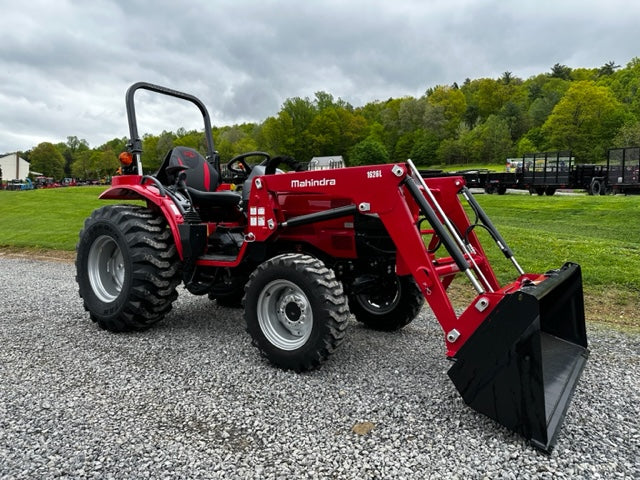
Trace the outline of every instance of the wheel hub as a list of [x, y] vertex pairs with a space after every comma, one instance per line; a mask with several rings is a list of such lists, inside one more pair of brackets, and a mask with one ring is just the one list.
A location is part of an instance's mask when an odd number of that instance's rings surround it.
[[308, 306], [305, 298], [298, 294], [290, 293], [291, 294], [284, 295], [280, 301], [277, 312], [278, 318], [284, 327], [295, 336], [299, 337], [303, 335], [303, 327], [307, 317], [306, 312]]
[[287, 280], [280, 279], [273, 281], [266, 285], [259, 296], [258, 305], [258, 320], [264, 335], [272, 344], [284, 350], [294, 350], [304, 345], [310, 336], [313, 325], [313, 316], [311, 306], [305, 293], [295, 284]]
[[115, 240], [111, 237], [104, 235], [97, 238], [92, 245], [89, 252], [87, 265], [89, 281], [94, 292], [100, 301], [107, 303], [114, 301], [119, 295], [122, 290], [126, 271], [122, 252]]

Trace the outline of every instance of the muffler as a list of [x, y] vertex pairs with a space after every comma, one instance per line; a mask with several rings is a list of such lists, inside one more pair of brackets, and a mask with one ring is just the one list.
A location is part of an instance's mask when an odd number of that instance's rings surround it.
[[588, 356], [580, 265], [568, 263], [561, 268], [547, 273], [543, 281], [536, 284], [524, 282], [519, 289], [505, 296], [458, 351], [454, 358], [455, 362], [447, 373], [466, 403], [473, 409], [490, 417], [509, 429], [522, 435], [536, 447], [550, 453], [555, 441]]

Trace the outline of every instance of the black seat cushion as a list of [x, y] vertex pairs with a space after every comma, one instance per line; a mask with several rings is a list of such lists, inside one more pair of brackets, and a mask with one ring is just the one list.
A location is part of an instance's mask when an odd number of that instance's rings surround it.
[[187, 189], [194, 203], [201, 206], [227, 208], [237, 207], [240, 203], [241, 199], [241, 195], [236, 192], [228, 190], [223, 190], [215, 192], [207, 192], [195, 189], [187, 185]]
[[215, 169], [197, 150], [186, 147], [174, 147], [171, 151], [168, 166], [185, 166], [189, 168], [185, 170], [186, 178], [186, 184], [193, 189], [204, 192], [215, 192], [219, 185], [220, 181], [219, 174]]

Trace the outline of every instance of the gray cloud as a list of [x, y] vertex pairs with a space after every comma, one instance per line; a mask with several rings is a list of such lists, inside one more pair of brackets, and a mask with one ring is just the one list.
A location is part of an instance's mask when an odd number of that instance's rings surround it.
[[[208, 105], [214, 125], [261, 120], [276, 114], [286, 97], [310, 96], [322, 89], [355, 105], [407, 95], [421, 95], [428, 87], [462, 81], [466, 78], [497, 77], [507, 70], [523, 78], [547, 71], [557, 62], [574, 67], [598, 67], [611, 60], [623, 65], [637, 55], [640, 34], [633, 21], [639, 17], [640, 4], [618, 0], [608, 2], [527, 0], [511, 2], [497, 0], [299, 1], [289, 0], [237, 1], [149, 2], [127, 0], [28, 2], [3, 1], [3, 27], [0, 31], [0, 153], [30, 148], [43, 141], [64, 141], [69, 134], [84, 138], [93, 146], [127, 135], [124, 94], [130, 84], [144, 80], [195, 94]], [[201, 128], [200, 117], [186, 106], [139, 94], [141, 130], [159, 133], [162, 129]]]

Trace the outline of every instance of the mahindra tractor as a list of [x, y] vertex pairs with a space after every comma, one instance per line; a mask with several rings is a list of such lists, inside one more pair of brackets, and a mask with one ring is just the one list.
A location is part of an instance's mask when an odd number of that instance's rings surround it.
[[[114, 332], [146, 329], [165, 317], [177, 297], [180, 283], [192, 294], [206, 296], [224, 306], [242, 306], [250, 342], [275, 366], [296, 371], [314, 370], [326, 361], [345, 338], [351, 317], [374, 330], [398, 331], [415, 319], [426, 302], [442, 329], [445, 355], [452, 361], [448, 375], [468, 406], [520, 434], [544, 451], [551, 450], [588, 356], [580, 265], [569, 263], [544, 273], [525, 273], [505, 241], [459, 176], [423, 177], [412, 162], [312, 170], [292, 158], [254, 151], [239, 155], [221, 166], [213, 141], [209, 114], [203, 103], [195, 96], [148, 83], [135, 83], [125, 96], [130, 137], [126, 152], [120, 154], [121, 172], [99, 198], [120, 201], [95, 210], [83, 225], [77, 246], [76, 277], [84, 307], [99, 327]], [[170, 149], [156, 173], [142, 172], [142, 143], [137, 126], [134, 97], [140, 89], [190, 102], [202, 112], [207, 152], [180, 146]], [[476, 233], [481, 229], [488, 232], [515, 271], [511, 283], [500, 285]], [[446, 292], [457, 275], [472, 293], [473, 300], [462, 308], [455, 308]]]

